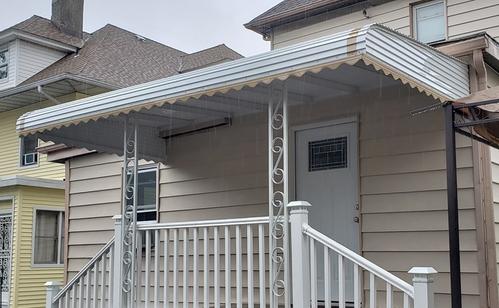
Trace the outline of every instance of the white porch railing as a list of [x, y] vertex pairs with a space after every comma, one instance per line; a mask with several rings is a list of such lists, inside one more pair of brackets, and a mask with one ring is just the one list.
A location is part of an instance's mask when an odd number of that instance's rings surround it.
[[[431, 288], [432, 276], [436, 271], [432, 268], [413, 268], [409, 273], [414, 274], [413, 285], [411, 285], [340, 244], [314, 229], [308, 223], [308, 208], [312, 206], [308, 202], [300, 201], [289, 203], [291, 228], [292, 267], [293, 303], [298, 307], [316, 307], [320, 301], [326, 307], [331, 307], [333, 303], [339, 308], [352, 307], [358, 308], [363, 307], [376, 308], [381, 307], [391, 308], [395, 307], [434, 308], [433, 292]], [[353, 300], [347, 300], [346, 294], [348, 289], [346, 276], [347, 266], [351, 266], [353, 270]], [[322, 246], [323, 260], [322, 271], [324, 275], [320, 286], [317, 273], [318, 265], [318, 251], [317, 246]], [[338, 283], [333, 288], [331, 263], [337, 266], [334, 279]], [[368, 288], [363, 288], [363, 280], [368, 280]], [[379, 293], [385, 294], [384, 301], [378, 298]], [[384, 290], [378, 289], [379, 284], [384, 285]], [[331, 262], [335, 255], [337, 262]], [[333, 292], [337, 295], [333, 300], [332, 296]], [[318, 299], [318, 291], [322, 293]], [[395, 298], [394, 294], [401, 295]], [[362, 302], [364, 297], [367, 302]]]
[[52, 308], [101, 307], [112, 307], [113, 292], [112, 288], [113, 284], [114, 268], [114, 237], [87, 263], [77, 275], [70, 280], [66, 286], [59, 290], [59, 285], [52, 282], [46, 283], [47, 291], [47, 301], [46, 308]]
[[[268, 264], [269, 260], [269, 217], [260, 217], [173, 223], [147, 224], [137, 226], [138, 244], [137, 248], [135, 292], [136, 296], [134, 307], [268, 307], [271, 295]], [[288, 206], [290, 210], [292, 284], [293, 307], [317, 307], [319, 303], [325, 307], [384, 308], [433, 308], [432, 274], [437, 272], [431, 268], [413, 268], [409, 273], [414, 274], [413, 285], [409, 284], [317, 231], [308, 224], [308, 202], [291, 202]], [[119, 247], [111, 240], [60, 292], [56, 283], [47, 283], [47, 308], [98, 307], [120, 307], [117, 298], [121, 294], [119, 276], [113, 273], [119, 271], [120, 254], [113, 254]], [[119, 238], [121, 223], [116, 220], [115, 237]], [[323, 256], [321, 265], [317, 262], [319, 254]], [[319, 280], [317, 269], [322, 266], [319, 273], [324, 273]], [[318, 253], [318, 247], [322, 247], [322, 254]]]
[[177, 223], [164, 223], [138, 226], [138, 235], [137, 268], [141, 270], [137, 276], [137, 307], [176, 307], [180, 305], [184, 307], [228, 307], [232, 305], [242, 307], [243, 303], [251, 307], [255, 304], [265, 307], [268, 291], [265, 281], [268, 269], [266, 265], [268, 248], [268, 217], [255, 218], [230, 219]]

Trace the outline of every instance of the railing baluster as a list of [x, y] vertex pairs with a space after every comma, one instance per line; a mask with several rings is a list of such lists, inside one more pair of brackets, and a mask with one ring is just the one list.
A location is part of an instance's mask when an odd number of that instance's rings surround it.
[[344, 259], [342, 255], [338, 255], [338, 285], [339, 299], [338, 297], [339, 304], [339, 308], [345, 308], [345, 274], [344, 270], [345, 268], [344, 263]]
[[184, 308], [188, 308], [188, 295], [189, 285], [188, 276], [189, 272], [188, 265], [189, 254], [188, 249], [188, 228], [185, 228], [183, 234], [183, 286], [182, 291], [183, 289], [183, 306]]
[[324, 256], [324, 294], [325, 308], [331, 308], [331, 279], [330, 275], [331, 271], [330, 262], [329, 248], [325, 245], [323, 250]]
[[142, 269], [143, 259], [142, 255], [143, 251], [143, 241], [142, 239], [144, 235], [142, 230], [141, 232], [137, 232], [137, 241], [136, 270], [137, 271], [136, 278], [136, 287], [135, 285], [136, 291], [136, 302], [139, 303], [141, 302], [141, 298], [142, 291], [141, 293], [142, 283]]
[[214, 299], [215, 307], [218, 308], [220, 307], [220, 294], [219, 287], [220, 289], [219, 282], [219, 231], [218, 227], [214, 227]]
[[393, 299], [392, 286], [391, 284], [387, 282], [386, 285], [386, 307], [388, 308], [392, 308], [393, 303]]
[[354, 289], [354, 308], [360, 308], [361, 287], [360, 278], [359, 280], [360, 275], [359, 270], [359, 266], [356, 264], [354, 264]]
[[376, 308], [377, 300], [377, 294], [375, 278], [374, 274], [370, 273], [370, 308]]
[[241, 232], [240, 227], [238, 224], [236, 227], [236, 290], [237, 308], [242, 308], [242, 270], [241, 265], [242, 267], [241, 244]]
[[[92, 307], [91, 306], [91, 295], [90, 297], [91, 291], [91, 277], [93, 269], [91, 269], [87, 272], [86, 279], [86, 288], [84, 300], [85, 302], [85, 306], [88, 308]], [[92, 268], [95, 268], [95, 264], [94, 267]]]
[[230, 234], [230, 230], [229, 226], [225, 226], [224, 230], [225, 242], [225, 303], [226, 307], [230, 307], [231, 303], [231, 260], [230, 243], [231, 239]]
[[[105, 293], [106, 283], [107, 263], [107, 254], [104, 254], [102, 258], [102, 262], [101, 281], [101, 303], [100, 307], [103, 308], [104, 308], [106, 297]], [[95, 307], [97, 307], [97, 303], [96, 301]]]
[[259, 251], [259, 289], [260, 303], [260, 307], [262, 308], [266, 307], [265, 292], [266, 292], [265, 288], [265, 248], [264, 229], [264, 225], [259, 223], [258, 228]]
[[247, 304], [248, 308], [250, 308], [254, 307], [253, 290], [253, 236], [252, 227], [251, 225], [247, 225], [247, 282], [248, 286], [247, 287], [248, 293]]
[[[109, 299], [107, 308], [108, 307], [113, 307], [113, 300], [114, 302], [113, 295], [113, 291], [114, 271], [114, 257], [115, 249], [113, 244], [110, 249], [109, 259], [109, 264], [110, 264], [109, 268], [108, 293], [108, 297]], [[102, 308], [106, 308], [103, 305]]]
[[168, 281], [169, 281], [168, 277], [169, 273], [169, 252], [168, 248], [169, 240], [169, 230], [165, 229], [163, 233], [164, 233], [164, 245], [163, 247], [164, 251], [164, 255], [163, 260], [164, 264], [163, 275], [164, 273], [163, 280], [163, 303], [164, 307], [168, 308], [169, 306], [169, 300], [168, 296], [169, 290]]
[[154, 250], [155, 254], [154, 263], [154, 306], [155, 308], [159, 308], [159, 290], [160, 284], [159, 280], [160, 264], [160, 245], [159, 230], [155, 230], [154, 237], [154, 243], [155, 241]]
[[151, 249], [151, 237], [150, 239], [151, 231], [146, 229], [145, 234], [146, 247], [145, 250], [145, 274], [144, 299], [145, 303], [144, 304], [144, 308], [148, 308], [149, 302], [149, 293], [150, 283], [149, 279], [150, 269], [150, 261], [151, 257], [150, 253]]
[[[98, 281], [99, 273], [100, 261], [97, 261], [95, 264], [93, 272], [94, 274], [93, 287], [92, 285], [93, 293], [93, 307], [96, 308], [97, 308], [98, 304]], [[90, 298], [89, 301], [90, 302], [91, 302]]]
[[[409, 308], [409, 297], [405, 292], [404, 294], [403, 303], [403, 307], [405, 308]], [[413, 307], [416, 308], [418, 307]]]
[[194, 227], [193, 232], [193, 307], [198, 307], [198, 260], [199, 256], [198, 249], [198, 229]]
[[208, 251], [209, 243], [209, 237], [208, 230], [205, 226], [205, 228], [203, 228], [204, 242], [203, 241], [204, 247], [203, 252], [204, 262], [203, 267], [204, 265], [204, 271], [203, 294], [204, 292], [203, 300], [204, 306], [205, 308], [209, 308], [209, 279], [208, 281], [209, 275], [209, 249]]
[[178, 307], [178, 229], [174, 229], [173, 232], [173, 307], [176, 308]]
[[78, 296], [78, 292], [77, 287], [79, 290], [79, 281], [75, 283], [73, 289], [73, 298], [72, 300], [73, 304], [73, 308], [76, 308], [77, 306], [79, 297]]
[[79, 298], [79, 307], [82, 308], [84, 307], [84, 283], [83, 281], [85, 277], [81, 277], [79, 281], [79, 289], [80, 293]]
[[315, 240], [311, 238], [309, 239], [310, 251], [310, 271], [311, 279], [310, 283], [311, 289], [311, 307], [313, 308], [317, 308], [317, 276], [316, 255], [316, 249]]
[[66, 294], [65, 301], [65, 308], [71, 308], [71, 293], [73, 289], [69, 289]]

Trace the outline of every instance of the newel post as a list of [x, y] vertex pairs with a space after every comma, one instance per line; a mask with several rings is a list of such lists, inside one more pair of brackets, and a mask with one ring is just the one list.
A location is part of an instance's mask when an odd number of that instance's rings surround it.
[[59, 292], [61, 288], [62, 284], [62, 283], [55, 281], [50, 281], [45, 283], [46, 291], [46, 308], [53, 308], [59, 306], [55, 304], [53, 302], [55, 297]]
[[115, 232], [114, 239], [114, 264], [113, 262], [114, 270], [112, 286], [113, 287], [112, 306], [114, 308], [121, 308], [122, 297], [121, 286], [122, 277], [121, 273], [122, 265], [121, 255], [122, 235], [122, 215], [114, 215], [113, 218], [115, 222], [114, 228]]
[[430, 267], [414, 267], [408, 272], [413, 275], [414, 299], [414, 308], [435, 308], [434, 301], [434, 292], [432, 284], [433, 284], [433, 277], [437, 272], [434, 268]]
[[308, 210], [311, 206], [311, 204], [305, 201], [293, 201], [288, 204], [290, 221], [291, 254], [292, 286], [292, 298], [294, 307], [310, 307], [310, 266], [308, 242], [307, 238], [303, 233], [303, 225], [308, 224]]

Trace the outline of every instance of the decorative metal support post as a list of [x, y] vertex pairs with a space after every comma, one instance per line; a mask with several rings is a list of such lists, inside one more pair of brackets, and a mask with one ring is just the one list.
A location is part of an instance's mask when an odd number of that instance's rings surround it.
[[290, 228], [292, 267], [292, 286], [293, 290], [292, 294], [293, 302], [293, 307], [311, 307], [310, 286], [310, 251], [307, 237], [303, 233], [303, 225], [308, 223], [308, 211], [311, 206], [311, 204], [305, 201], [293, 201], [288, 204], [291, 228]]
[[414, 299], [414, 307], [421, 308], [435, 308], [434, 299], [434, 292], [432, 287], [433, 281], [433, 276], [438, 273], [434, 268], [430, 267], [414, 267], [408, 272], [413, 275]]
[[288, 100], [287, 87], [284, 86], [281, 93], [283, 95], [275, 102], [273, 89], [270, 90], [270, 97], [268, 113], [268, 119], [269, 185], [269, 207], [270, 229], [269, 243], [270, 251], [270, 286], [271, 290], [270, 299], [270, 307], [276, 307], [283, 304], [287, 307], [290, 307], [289, 280], [288, 221], [288, 212], [286, 208], [288, 201]]
[[462, 308], [461, 289], [461, 280], [459, 230], [458, 201], [457, 192], [456, 154], [455, 130], [454, 123], [455, 118], [453, 104], [448, 104], [444, 107], [445, 119], [446, 160], [447, 180], [448, 223], [449, 227], [449, 242], [450, 264], [451, 292], [451, 298], [452, 308]]
[[135, 288], [136, 240], [137, 197], [138, 149], [137, 139], [138, 135], [138, 128], [136, 123], [131, 123], [126, 119], [124, 128], [123, 175], [122, 203], [121, 258], [121, 273], [122, 307], [135, 307]]

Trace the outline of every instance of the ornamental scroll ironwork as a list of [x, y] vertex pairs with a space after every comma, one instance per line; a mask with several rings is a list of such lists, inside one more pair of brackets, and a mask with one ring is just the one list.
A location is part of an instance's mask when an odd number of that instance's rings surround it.
[[12, 221], [12, 217], [9, 213], [9, 215], [1, 215], [0, 218], [0, 280], [1, 292], [9, 292], [9, 284], [10, 286], [9, 274], [11, 255], [11, 237]]
[[276, 307], [283, 304], [289, 308], [288, 267], [288, 214], [286, 208], [288, 201], [288, 175], [287, 168], [288, 164], [287, 133], [288, 129], [287, 116], [287, 92], [285, 87], [283, 90], [278, 92], [280, 98], [274, 98], [275, 92], [271, 89], [268, 115], [269, 129], [269, 204], [270, 229], [271, 231], [270, 242], [270, 267], [271, 297], [270, 301], [271, 307]]
[[122, 204], [122, 258], [121, 286], [123, 297], [122, 299], [123, 307], [134, 307], [135, 291], [134, 285], [135, 273], [135, 262], [136, 252], [135, 253], [136, 242], [137, 190], [138, 152], [137, 147], [137, 126], [126, 121], [124, 128], [123, 177]]

